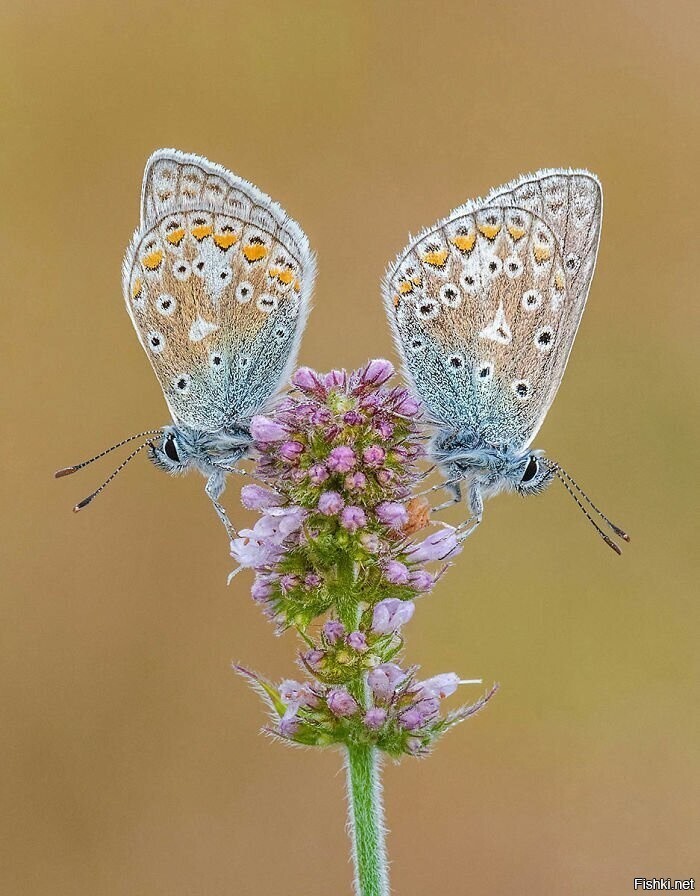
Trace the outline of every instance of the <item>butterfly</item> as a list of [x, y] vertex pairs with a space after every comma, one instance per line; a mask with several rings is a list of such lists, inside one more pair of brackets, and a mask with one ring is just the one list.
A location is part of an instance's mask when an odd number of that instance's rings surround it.
[[464, 538], [482, 522], [484, 500], [504, 490], [526, 495], [538, 494], [558, 477], [609, 546], [621, 554], [620, 548], [593, 519], [590, 510], [626, 542], [630, 538], [597, 508], [562, 467], [530, 447], [559, 388], [584, 309], [596, 261], [602, 221], [602, 188], [596, 176], [585, 170], [550, 169], [526, 175], [491, 191], [484, 200], [469, 201], [413, 239], [387, 271], [382, 292], [393, 336], [406, 373], [436, 426], [428, 451], [445, 478], [439, 487], [447, 488], [453, 498], [436, 510], [461, 500], [463, 484], [471, 517], [464, 525]]
[[196, 468], [206, 477], [205, 490], [230, 537], [236, 534], [219, 500], [228, 475], [250, 450], [250, 418], [264, 409], [289, 376], [294, 365], [309, 308], [316, 264], [305, 234], [277, 203], [244, 179], [202, 157], [162, 148], [148, 159], [142, 184], [140, 225], [133, 236], [123, 262], [123, 291], [129, 316], [161, 386], [173, 423], [134, 435], [85, 462], [57, 471], [56, 477], [65, 476], [135, 439], [146, 438], [99, 488], [75, 507], [76, 512], [89, 504], [133, 457], [146, 447], [153, 464], [172, 475]]

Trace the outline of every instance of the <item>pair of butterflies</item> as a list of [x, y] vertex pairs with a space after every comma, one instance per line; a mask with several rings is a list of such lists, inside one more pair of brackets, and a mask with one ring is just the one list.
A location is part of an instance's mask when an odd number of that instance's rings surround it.
[[[628, 537], [596, 508], [562, 468], [529, 448], [558, 389], [584, 308], [596, 260], [602, 217], [602, 195], [599, 181], [588, 171], [554, 170], [539, 171], [492, 191], [483, 201], [468, 202], [411, 241], [390, 268], [382, 285], [387, 314], [405, 372], [437, 428], [429, 450], [456, 502], [466, 487], [471, 529], [481, 521], [484, 499], [502, 490], [536, 494], [558, 476], [609, 546], [620, 549], [591, 517], [595, 514], [625, 541]], [[145, 447], [155, 465], [173, 474], [195, 467], [206, 477], [206, 491], [230, 537], [235, 533], [219, 501], [227, 476], [250, 449], [249, 419], [264, 409], [292, 372], [310, 303], [316, 265], [306, 235], [278, 204], [246, 181], [201, 157], [167, 149], [158, 151], [147, 161], [141, 195], [141, 221], [123, 260], [123, 287], [128, 313], [157, 376], [174, 422], [159, 429], [140, 433], [112, 447], [145, 438], [100, 488], [75, 507], [81, 510]], [[61, 477], [84, 467], [93, 459], [57, 472]]]

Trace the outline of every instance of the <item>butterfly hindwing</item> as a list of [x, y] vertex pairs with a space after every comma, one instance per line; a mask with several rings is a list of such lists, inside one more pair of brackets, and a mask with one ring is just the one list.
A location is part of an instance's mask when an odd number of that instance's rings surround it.
[[543, 171], [493, 191], [485, 200], [466, 204], [412, 241], [386, 275], [384, 294], [390, 322], [405, 368], [431, 414], [439, 423], [465, 425], [495, 444], [506, 442], [523, 447], [529, 444], [541, 424], [560, 383], [585, 304], [595, 263], [602, 213], [602, 196], [598, 180], [588, 172]]
[[286, 379], [294, 363], [308, 310], [314, 274], [314, 261], [305, 235], [277, 204], [251, 184], [200, 157], [161, 149], [147, 162], [142, 189], [141, 224], [125, 256], [123, 284], [127, 309], [160, 383], [174, 420], [205, 431], [218, 431], [245, 420], [261, 408]]

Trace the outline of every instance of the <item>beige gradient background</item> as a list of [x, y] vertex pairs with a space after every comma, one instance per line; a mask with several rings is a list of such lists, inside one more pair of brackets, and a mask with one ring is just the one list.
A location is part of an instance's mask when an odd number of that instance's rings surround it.
[[[9, 896], [226, 896], [350, 894], [340, 755], [286, 750], [257, 734], [264, 717], [257, 699], [228, 669], [233, 657], [278, 678], [293, 673], [294, 638], [277, 639], [249, 598], [246, 574], [224, 586], [231, 563], [221, 529], [195, 475], [172, 481], [141, 460], [79, 517], [69, 510], [112, 469], [111, 462], [56, 483], [52, 471], [168, 418], [164, 402], [122, 305], [119, 263], [137, 218], [142, 164], [155, 147], [172, 146], [201, 153], [247, 177], [278, 199], [304, 226], [320, 258], [316, 298], [300, 360], [323, 369], [393, 353], [377, 290], [384, 267], [413, 232], [494, 185], [541, 166], [590, 166], [604, 181], [606, 209], [597, 273], [566, 379], [536, 443], [565, 464], [634, 538], [623, 559], [606, 549], [560, 487], [529, 502], [506, 496], [488, 504], [485, 524], [408, 628], [408, 657], [430, 674], [447, 669], [501, 683], [501, 692], [484, 713], [449, 736], [427, 762], [405, 761], [385, 773], [393, 882], [396, 894], [625, 894], [636, 876], [700, 877], [698, 801], [697, 418], [697, 278], [700, 16], [695, 2], [497, 3], [194, 3], [4, 2], [0, 29], [3, 291], [2, 361], [3, 459], [0, 782], [3, 850], [0, 892]], [[224, 498], [238, 521], [236, 481]]]

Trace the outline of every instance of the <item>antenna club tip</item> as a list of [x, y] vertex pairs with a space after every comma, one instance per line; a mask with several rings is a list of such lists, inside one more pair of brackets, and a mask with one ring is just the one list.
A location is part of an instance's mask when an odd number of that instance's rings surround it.
[[78, 467], [76, 466], [72, 466], [60, 469], [54, 473], [54, 478], [61, 478], [65, 476], [69, 475], [77, 471]]
[[94, 496], [95, 495], [91, 495], [80, 502], [73, 507], [73, 512], [77, 513], [84, 508], [90, 503]]

